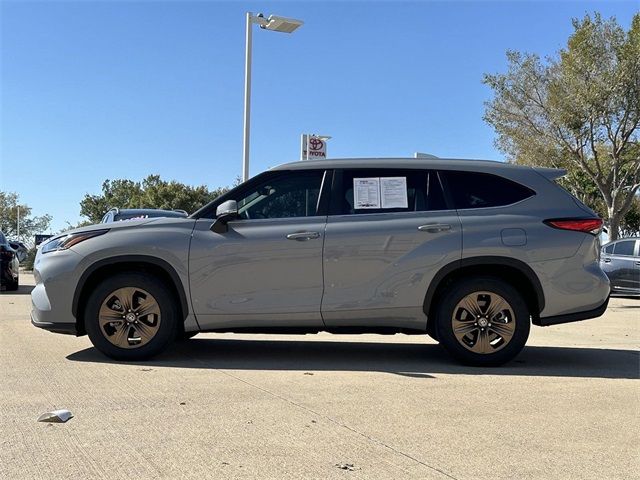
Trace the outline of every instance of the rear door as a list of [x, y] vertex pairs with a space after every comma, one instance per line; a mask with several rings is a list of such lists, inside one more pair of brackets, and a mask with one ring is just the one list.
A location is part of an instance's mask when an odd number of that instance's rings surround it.
[[324, 264], [324, 293], [322, 303], [322, 315], [326, 326], [386, 326], [425, 329], [426, 319], [422, 309], [426, 292], [432, 278], [441, 267], [460, 258], [462, 237], [460, 223], [455, 210], [447, 208], [437, 172], [415, 169], [363, 169], [337, 170], [334, 177], [330, 210], [325, 231]]

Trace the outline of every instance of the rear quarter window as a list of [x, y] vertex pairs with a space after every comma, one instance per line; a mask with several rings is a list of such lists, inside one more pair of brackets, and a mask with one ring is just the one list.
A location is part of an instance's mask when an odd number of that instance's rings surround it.
[[497, 175], [475, 172], [445, 171], [446, 187], [452, 198], [456, 209], [472, 209], [505, 206], [513, 204], [535, 195], [534, 191], [522, 185]]

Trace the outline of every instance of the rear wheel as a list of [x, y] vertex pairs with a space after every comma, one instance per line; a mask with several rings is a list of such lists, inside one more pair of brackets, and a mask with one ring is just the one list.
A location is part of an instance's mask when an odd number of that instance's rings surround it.
[[501, 280], [489, 277], [482, 277], [465, 280], [453, 285], [440, 304], [436, 317], [438, 338], [445, 349], [456, 359], [466, 364], [481, 366], [498, 366], [514, 358], [523, 348], [528, 338], [530, 327], [530, 314], [522, 297], [515, 288]]
[[175, 339], [178, 321], [178, 312], [173, 295], [160, 280], [141, 273], [123, 273], [104, 280], [92, 293], [88, 300], [85, 319], [85, 327], [90, 338], [95, 347], [109, 357], [120, 360], [141, 360], [149, 358], [163, 351]]

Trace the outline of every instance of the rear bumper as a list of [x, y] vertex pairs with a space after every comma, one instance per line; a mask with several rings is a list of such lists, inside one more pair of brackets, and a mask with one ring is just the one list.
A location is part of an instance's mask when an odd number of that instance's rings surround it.
[[604, 314], [607, 308], [609, 300], [608, 296], [603, 303], [595, 309], [581, 312], [577, 312], [569, 314], [540, 318], [534, 320], [533, 323], [539, 326], [548, 326], [585, 320], [599, 317]]

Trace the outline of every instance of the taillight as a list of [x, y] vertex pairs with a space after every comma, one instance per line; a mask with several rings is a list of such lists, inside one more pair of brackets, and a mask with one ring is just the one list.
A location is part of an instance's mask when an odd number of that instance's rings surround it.
[[570, 218], [568, 219], [553, 219], [545, 220], [544, 223], [554, 228], [565, 230], [577, 231], [585, 233], [589, 233], [597, 236], [600, 232], [604, 221], [600, 218]]

